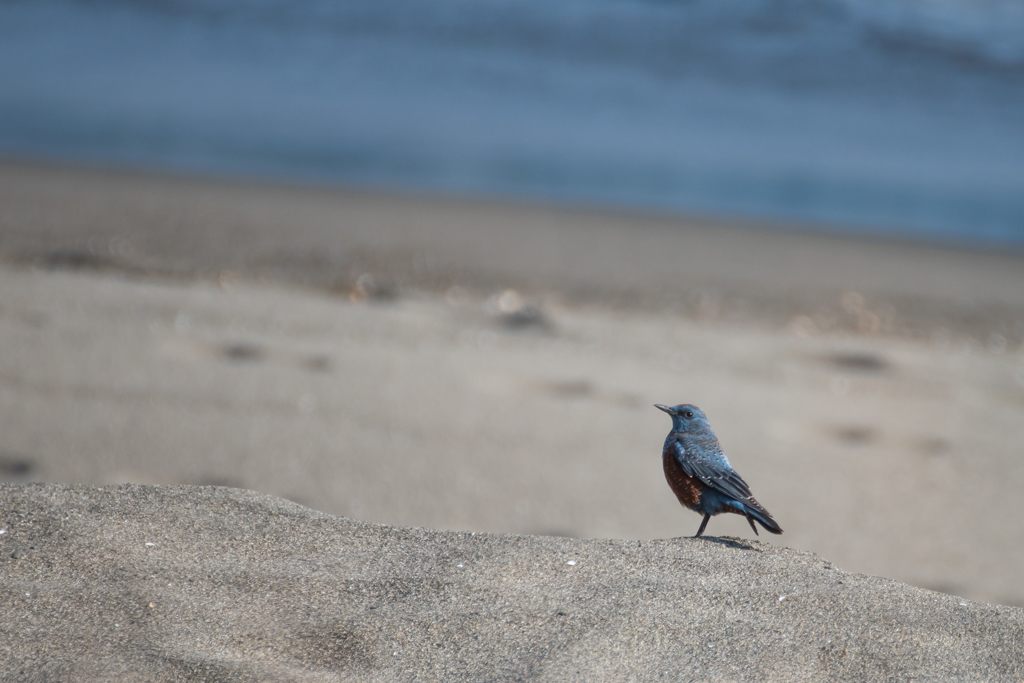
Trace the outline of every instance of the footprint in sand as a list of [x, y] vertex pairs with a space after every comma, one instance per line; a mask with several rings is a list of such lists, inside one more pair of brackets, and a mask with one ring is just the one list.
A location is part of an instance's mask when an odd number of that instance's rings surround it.
[[240, 342], [228, 344], [222, 347], [220, 351], [223, 358], [235, 363], [246, 363], [263, 361], [265, 356], [263, 348], [255, 344]]
[[886, 359], [876, 353], [859, 351], [835, 352], [825, 357], [825, 361], [834, 367], [851, 372], [867, 374], [873, 374], [882, 373], [890, 370], [890, 364]]
[[0, 452], [0, 481], [22, 481], [31, 475], [35, 469], [35, 463], [29, 458], [13, 454]]

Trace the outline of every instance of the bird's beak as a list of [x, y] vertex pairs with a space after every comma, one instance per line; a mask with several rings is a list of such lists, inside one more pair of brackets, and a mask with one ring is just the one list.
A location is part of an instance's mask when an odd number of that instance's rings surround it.
[[655, 407], [669, 414], [670, 415], [675, 415], [674, 411], [670, 408], [664, 405], [658, 404], [654, 404]]

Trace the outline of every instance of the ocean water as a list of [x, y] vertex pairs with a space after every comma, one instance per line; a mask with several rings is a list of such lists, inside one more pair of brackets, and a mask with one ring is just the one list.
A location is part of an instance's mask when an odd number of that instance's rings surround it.
[[0, 4], [0, 155], [109, 163], [414, 191], [488, 195], [765, 219], [820, 227], [986, 245], [1024, 247], [1024, 0], [215, 0], [2, 0]]

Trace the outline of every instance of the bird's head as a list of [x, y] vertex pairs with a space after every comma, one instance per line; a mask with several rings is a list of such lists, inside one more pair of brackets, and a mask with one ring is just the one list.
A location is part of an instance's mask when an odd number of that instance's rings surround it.
[[655, 404], [656, 407], [672, 416], [673, 426], [673, 431], [680, 432], [698, 433], [706, 431], [710, 431], [710, 425], [704, 412], [699, 408], [693, 405], [687, 404], [681, 404], [671, 407], [659, 404]]

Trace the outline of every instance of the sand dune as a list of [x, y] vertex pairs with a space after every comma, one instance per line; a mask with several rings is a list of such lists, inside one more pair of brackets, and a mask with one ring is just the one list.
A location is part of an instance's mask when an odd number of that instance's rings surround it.
[[2, 606], [0, 662], [6, 680], [264, 681], [545, 680], [553, 681], [874, 679], [901, 680], [1016, 680], [1024, 671], [1024, 610], [970, 602], [879, 578], [847, 573], [811, 554], [737, 539], [679, 539], [639, 542], [473, 534], [373, 525], [327, 515], [262, 494], [215, 487], [122, 486], [101, 488], [7, 484], [0, 487]]

